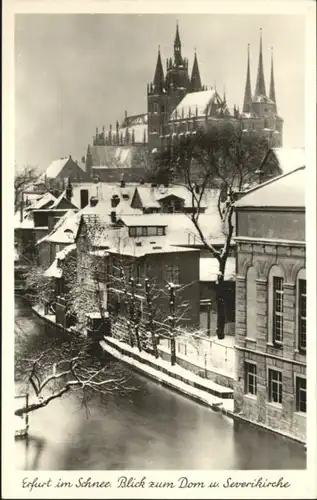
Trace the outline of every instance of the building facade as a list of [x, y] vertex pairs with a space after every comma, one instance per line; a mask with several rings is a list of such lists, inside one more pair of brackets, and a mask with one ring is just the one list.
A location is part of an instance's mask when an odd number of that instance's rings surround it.
[[305, 167], [287, 173], [252, 190], [238, 201], [236, 205], [237, 228], [236, 239], [237, 248], [236, 303], [236, 350], [237, 368], [235, 390], [235, 412], [243, 418], [304, 442], [306, 438], [306, 260], [305, 237]]
[[127, 180], [136, 181], [142, 179], [142, 171], [137, 171], [146, 168], [146, 163], [141, 161], [146, 151], [150, 155], [163, 150], [182, 135], [195, 133], [196, 129], [213, 126], [218, 127], [229, 122], [234, 126], [242, 126], [245, 133], [252, 133], [262, 135], [268, 139], [272, 147], [281, 147], [283, 135], [283, 120], [278, 114], [277, 107], [272, 53], [269, 95], [267, 95], [265, 83], [261, 32], [257, 79], [254, 94], [251, 89], [250, 62], [249, 47], [248, 53], [246, 81], [242, 113], [235, 104], [232, 111], [228, 109], [225, 91], [221, 97], [215, 87], [207, 86], [202, 84], [197, 54], [195, 52], [191, 73], [189, 71], [189, 63], [187, 58], [183, 56], [178, 24], [175, 33], [173, 56], [166, 59], [166, 72], [164, 73], [160, 49], [159, 48], [153, 79], [147, 86], [147, 113], [128, 116], [126, 111], [123, 119], [107, 130], [103, 126], [101, 132], [97, 129], [91, 145], [87, 146], [86, 169], [89, 175], [99, 176], [102, 181], [118, 181], [120, 176], [125, 175]]

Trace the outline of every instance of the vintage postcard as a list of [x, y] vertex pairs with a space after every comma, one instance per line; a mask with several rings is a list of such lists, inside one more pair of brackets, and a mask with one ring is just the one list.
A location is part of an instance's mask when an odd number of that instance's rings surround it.
[[4, 1], [3, 46], [3, 357], [2, 362], [3, 432], [3, 498], [316, 498], [316, 102], [315, 3], [311, 1], [158, 2], [124, 1], [34, 2]]

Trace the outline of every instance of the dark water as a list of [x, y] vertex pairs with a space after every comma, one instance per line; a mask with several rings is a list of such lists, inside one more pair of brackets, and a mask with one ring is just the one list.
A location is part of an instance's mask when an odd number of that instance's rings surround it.
[[[130, 381], [138, 389], [125, 396], [111, 395], [106, 403], [101, 403], [97, 396], [89, 405], [89, 416], [80, 405], [80, 398], [73, 393], [51, 403], [46, 407], [30, 415], [30, 441], [16, 441], [16, 466], [21, 469], [46, 470], [81, 470], [204, 469], [301, 469], [306, 467], [304, 447], [246, 424], [235, 425], [233, 421], [135, 373], [122, 364], [119, 368], [132, 377]], [[36, 337], [52, 334], [52, 328], [44, 324], [42, 320], [33, 315], [30, 309], [21, 299], [16, 298], [16, 320], [32, 343]]]

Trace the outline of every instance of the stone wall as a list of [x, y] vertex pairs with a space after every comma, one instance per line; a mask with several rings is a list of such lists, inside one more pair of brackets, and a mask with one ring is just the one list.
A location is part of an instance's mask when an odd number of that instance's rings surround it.
[[[296, 391], [295, 384], [296, 376], [306, 377], [306, 356], [298, 352], [296, 337], [296, 283], [299, 270], [305, 268], [305, 243], [292, 246], [288, 244], [262, 245], [255, 241], [251, 244], [239, 240], [238, 245], [236, 292], [236, 379], [234, 390], [235, 411], [248, 420], [264, 425], [274, 430], [294, 437], [302, 441], [306, 441], [306, 414], [296, 412]], [[273, 265], [277, 265], [281, 270], [284, 276], [283, 327], [283, 344], [279, 347], [274, 345], [270, 337], [270, 321], [272, 321], [269, 304], [270, 290], [269, 280], [270, 270]], [[251, 305], [256, 312], [255, 329], [253, 336], [247, 332], [247, 273], [250, 266], [254, 268], [255, 289], [256, 293]], [[268, 392], [268, 372], [269, 368], [279, 370], [282, 374], [282, 404], [273, 403], [269, 401]], [[245, 362], [252, 362], [256, 364], [257, 378], [257, 396], [246, 394], [245, 385]]]
[[305, 241], [305, 214], [304, 210], [290, 211], [286, 213], [285, 212], [269, 210], [265, 211], [257, 210], [248, 211], [240, 210], [237, 215], [237, 224], [240, 235], [251, 237], [266, 238], [272, 238], [296, 240]]
[[[234, 387], [234, 379], [223, 373], [219, 372], [215, 369], [216, 370], [205, 369], [190, 362], [176, 355], [176, 363], [183, 368], [201, 377], [214, 382], [219, 385], [233, 389]], [[159, 353], [161, 358], [166, 361], [171, 361], [171, 354], [163, 350], [159, 349]]]

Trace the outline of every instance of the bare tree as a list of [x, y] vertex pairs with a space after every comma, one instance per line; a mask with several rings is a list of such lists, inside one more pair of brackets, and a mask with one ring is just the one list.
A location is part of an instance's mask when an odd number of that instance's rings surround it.
[[27, 269], [25, 270], [23, 275], [24, 279], [24, 290], [25, 296], [32, 304], [44, 307], [49, 304], [53, 304], [55, 299], [55, 282], [54, 278], [50, 278], [45, 276], [46, 266], [39, 266], [35, 261], [29, 260]]
[[16, 212], [19, 208], [20, 204], [23, 200], [22, 201], [23, 191], [31, 184], [37, 180], [39, 174], [36, 167], [28, 166], [28, 165], [21, 169], [16, 169], [14, 180], [14, 209]]
[[[265, 180], [281, 172], [277, 171], [276, 164], [272, 165], [267, 161], [270, 151], [267, 140], [260, 138], [254, 133], [247, 133], [243, 128], [243, 122], [236, 126], [228, 125], [221, 128], [199, 129], [193, 134], [185, 134], [168, 145], [164, 151], [154, 159], [154, 178], [185, 186], [190, 193], [192, 204], [192, 211], [188, 215], [197, 231], [202, 245], [209, 250], [212, 256], [217, 259], [219, 266], [216, 287], [217, 317], [217, 334], [220, 339], [224, 338], [225, 322], [225, 289], [224, 284], [225, 270], [232, 243], [232, 238], [234, 234], [234, 203], [240, 193], [261, 180]], [[224, 237], [224, 243], [218, 248], [211, 244], [200, 222], [201, 207], [207, 188], [218, 188], [218, 213]]]
[[134, 389], [128, 386], [128, 379], [114, 363], [105, 364], [96, 351], [96, 344], [85, 338], [64, 333], [58, 337], [57, 333], [51, 341], [44, 341], [39, 346], [30, 345], [28, 337], [24, 333], [22, 327], [17, 327], [16, 332], [16, 346], [15, 377], [21, 388], [32, 396], [30, 403], [19, 408], [15, 411], [15, 415], [22, 416], [46, 406], [53, 400], [61, 397], [69, 391], [79, 391], [83, 404], [87, 405], [92, 394], [99, 394], [102, 399], [110, 393], [117, 392], [124, 392]]

